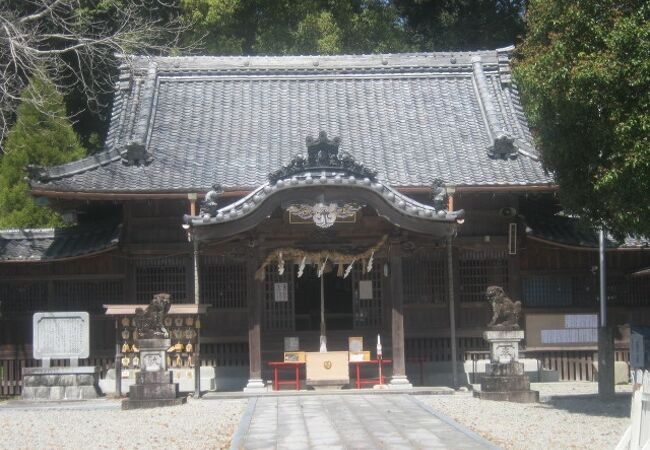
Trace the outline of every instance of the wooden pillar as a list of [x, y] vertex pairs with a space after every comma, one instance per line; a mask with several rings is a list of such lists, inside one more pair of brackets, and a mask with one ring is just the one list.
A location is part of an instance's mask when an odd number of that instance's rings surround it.
[[259, 260], [257, 252], [252, 252], [248, 259], [246, 265], [247, 275], [247, 292], [248, 314], [249, 332], [248, 330], [249, 352], [249, 379], [247, 385], [244, 389], [245, 392], [267, 391], [266, 390], [261, 374], [261, 306], [262, 282], [255, 280], [255, 273], [258, 266]]
[[411, 384], [407, 378], [405, 370], [405, 353], [403, 307], [403, 277], [401, 247], [399, 239], [391, 239], [389, 246], [390, 291], [392, 304], [391, 319], [392, 323], [393, 371], [393, 375], [390, 382], [390, 386], [394, 388], [412, 388]]
[[121, 380], [122, 376], [122, 365], [121, 361], [123, 356], [120, 343], [121, 341], [119, 331], [119, 318], [120, 317], [116, 316], [114, 321], [115, 333], [115, 365], [114, 363], [115, 371], [115, 394], [118, 398], [122, 396], [122, 384]]
[[447, 249], [447, 274], [448, 280], [450, 330], [451, 350], [452, 380], [452, 384], [454, 388], [458, 387], [457, 337], [456, 334], [456, 309], [454, 281], [452, 236], [448, 236], [446, 241]]
[[[188, 236], [190, 244], [191, 273], [187, 273], [186, 284], [186, 292], [188, 300], [197, 305], [200, 304], [201, 299], [200, 280], [200, 263], [199, 242], [195, 235], [194, 230], [188, 228]], [[194, 395], [195, 399], [200, 397], [201, 379], [201, 355], [200, 351], [201, 337], [201, 329], [197, 327], [197, 338], [193, 356], [194, 362], [194, 378], [195, 384]], [[196, 216], [196, 203], [198, 197], [196, 193], [189, 193], [188, 197], [190, 209], [189, 211], [191, 216]], [[200, 321], [200, 315], [196, 315], [195, 320]]]
[[[196, 305], [200, 304], [201, 297], [200, 286], [200, 266], [199, 243], [196, 239], [192, 238], [192, 245], [192, 277], [191, 283], [192, 289], [192, 295], [193, 300]], [[197, 332], [197, 338], [194, 350], [194, 365], [195, 387], [194, 395], [196, 399], [200, 397], [200, 374], [201, 364], [200, 347], [201, 339], [200, 340], [201, 329], [200, 328], [196, 330]], [[200, 320], [198, 313], [194, 320]]]

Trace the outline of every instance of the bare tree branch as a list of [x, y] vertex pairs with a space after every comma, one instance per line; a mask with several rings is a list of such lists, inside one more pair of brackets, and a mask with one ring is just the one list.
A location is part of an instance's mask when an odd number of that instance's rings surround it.
[[[191, 24], [182, 25], [177, 13], [177, 0], [113, 0], [102, 3], [108, 6], [105, 13], [90, 14], [87, 8], [82, 8], [81, 0], [0, 0], [0, 145], [14, 120], [22, 91], [33, 76], [49, 77], [60, 91], [67, 92], [74, 88], [83, 94], [88, 108], [93, 111], [99, 111], [107, 106], [100, 100], [113, 90], [117, 54], [133, 54], [154, 55], [167, 54], [173, 50], [188, 51], [174, 47], [180, 42], [180, 36]], [[171, 12], [162, 19], [154, 17], [158, 7]], [[39, 98], [28, 100], [40, 109]]]

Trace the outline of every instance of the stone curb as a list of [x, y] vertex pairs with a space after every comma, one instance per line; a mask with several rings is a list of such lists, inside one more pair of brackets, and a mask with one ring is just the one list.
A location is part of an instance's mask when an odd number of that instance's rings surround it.
[[478, 434], [472, 431], [450, 418], [418, 399], [414, 396], [409, 396], [416, 404], [426, 411], [435, 416], [458, 431], [465, 435], [487, 449], [494, 450], [500, 450], [502, 449]]
[[201, 400], [239, 399], [244, 398], [276, 397], [295, 396], [315, 396], [338, 395], [401, 395], [405, 394], [410, 395], [455, 395], [454, 389], [444, 387], [436, 388], [421, 388], [417, 387], [410, 389], [384, 389], [380, 390], [370, 389], [365, 389], [355, 390], [357, 389], [328, 391], [303, 390], [299, 391], [288, 390], [261, 392], [250, 392], [248, 393], [239, 391], [233, 392], [209, 392], [201, 396]]
[[230, 450], [238, 450], [242, 448], [243, 444], [248, 433], [253, 416], [256, 406], [258, 398], [256, 397], [251, 397], [248, 401], [247, 407], [241, 419], [238, 427], [231, 440]]

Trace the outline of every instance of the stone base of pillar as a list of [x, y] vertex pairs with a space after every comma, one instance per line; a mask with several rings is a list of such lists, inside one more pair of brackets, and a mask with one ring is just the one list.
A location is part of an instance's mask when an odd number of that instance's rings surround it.
[[251, 393], [260, 392], [267, 392], [267, 389], [262, 379], [249, 379], [249, 380], [246, 387], [244, 388], [244, 392], [253, 392]]
[[393, 376], [391, 379], [389, 385], [388, 383], [389, 388], [394, 389], [412, 389], [413, 387], [406, 376], [402, 375], [403, 376]]

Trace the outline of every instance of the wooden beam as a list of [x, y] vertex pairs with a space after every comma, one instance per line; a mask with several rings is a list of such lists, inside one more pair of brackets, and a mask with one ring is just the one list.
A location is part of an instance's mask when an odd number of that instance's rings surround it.
[[[154, 199], [187, 199], [188, 193], [196, 193], [200, 198], [204, 198], [207, 192], [193, 190], [189, 191], [163, 192], [156, 191], [120, 192], [57, 191], [37, 186], [30, 189], [31, 195], [52, 198], [94, 200], [131, 200]], [[538, 192], [556, 192], [560, 188], [554, 184], [543, 184], [541, 185], [504, 185], [456, 186], [456, 192], [467, 193]], [[431, 194], [431, 186], [395, 186], [396, 191], [406, 194]], [[255, 188], [236, 187], [221, 193], [220, 198], [241, 198], [251, 193]]]

